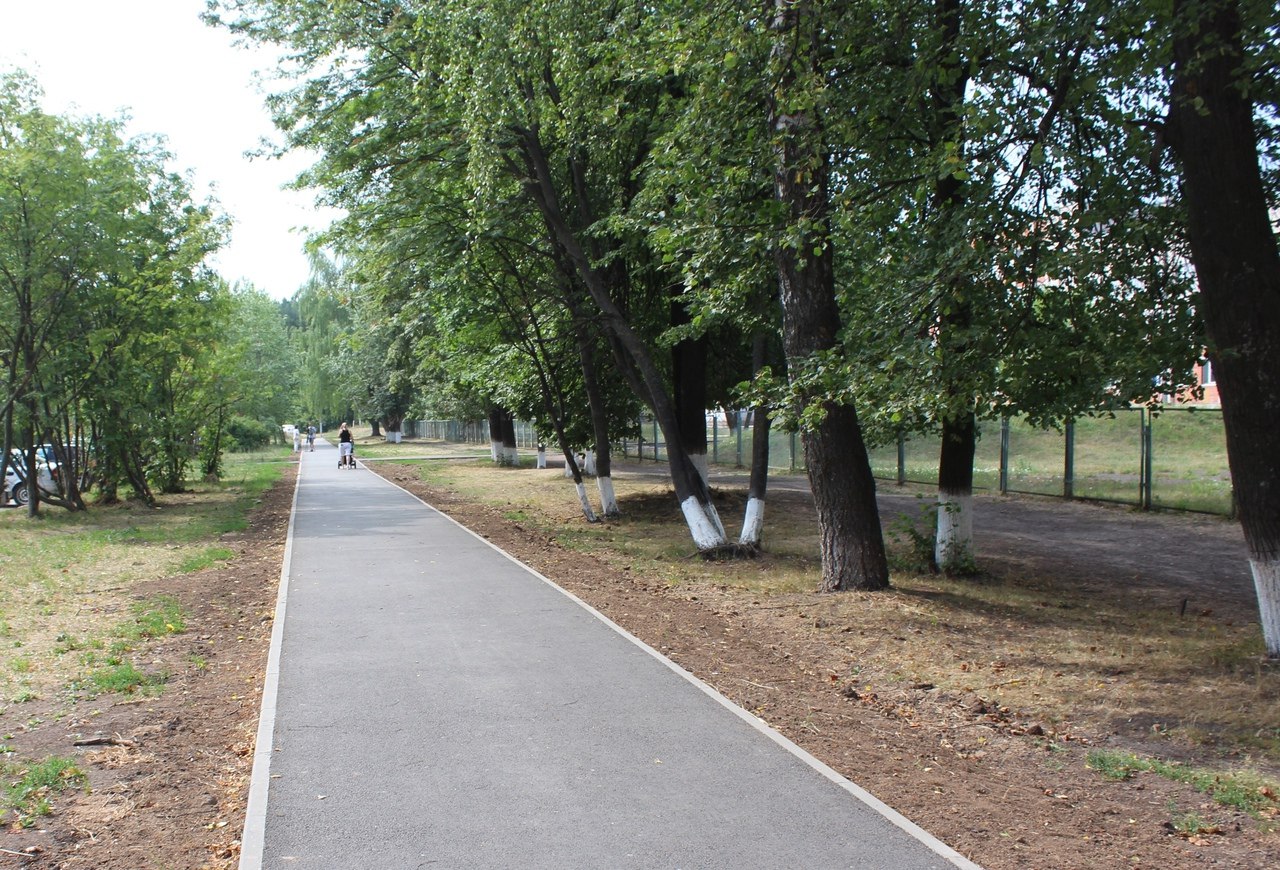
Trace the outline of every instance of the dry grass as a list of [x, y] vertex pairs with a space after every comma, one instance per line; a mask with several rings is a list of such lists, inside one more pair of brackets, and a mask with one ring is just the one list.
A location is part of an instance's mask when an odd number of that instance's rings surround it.
[[52, 697], [84, 674], [89, 659], [101, 659], [112, 644], [115, 628], [131, 619], [136, 584], [204, 567], [232, 554], [217, 542], [221, 533], [243, 527], [245, 512], [265, 484], [279, 475], [280, 463], [261, 462], [262, 457], [234, 457], [228, 462], [229, 480], [221, 485], [193, 485], [190, 492], [162, 497], [157, 509], [133, 502], [76, 513], [47, 507], [36, 521], [27, 518], [24, 509], [0, 509], [0, 676], [0, 707], [4, 721], [21, 714], [21, 703], [37, 697]]
[[[722, 597], [722, 606], [751, 620], [766, 620], [781, 610], [802, 614], [817, 654], [812, 666], [853, 690], [881, 691], [904, 686], [930, 686], [960, 698], [982, 699], [997, 715], [1047, 738], [1108, 739], [1174, 758], [1225, 759], [1280, 771], [1280, 668], [1264, 663], [1256, 619], [1223, 613], [1179, 614], [1155, 609], [1121, 589], [1086, 595], [1057, 577], [1028, 576], [1004, 565], [970, 580], [896, 570], [891, 591], [874, 594], [818, 594], [817, 523], [806, 496], [776, 492], [770, 498], [764, 557], [747, 561], [706, 562], [696, 557], [669, 488], [646, 477], [615, 476], [624, 519], [590, 526], [583, 521], [570, 486], [559, 470], [515, 472], [483, 462], [429, 462], [420, 469], [427, 481], [500, 509], [508, 519], [618, 567], [701, 595]], [[740, 522], [745, 498], [740, 491], [719, 492], [717, 505], [728, 529]], [[909, 542], [890, 543], [894, 564], [910, 564]], [[397, 445], [422, 456], [423, 445]]]

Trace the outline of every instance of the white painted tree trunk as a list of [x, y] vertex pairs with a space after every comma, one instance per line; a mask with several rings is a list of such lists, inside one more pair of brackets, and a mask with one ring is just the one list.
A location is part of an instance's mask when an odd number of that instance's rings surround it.
[[500, 464], [506, 467], [519, 467], [519, 459], [518, 448], [514, 447], [507, 447], [503, 445], [499, 445], [501, 453]]
[[1264, 639], [1268, 657], [1273, 658], [1280, 658], [1280, 560], [1262, 561], [1251, 559], [1250, 564], [1258, 600]]
[[687, 524], [696, 545], [700, 551], [715, 549], [727, 544], [727, 538], [723, 525], [713, 504], [699, 502], [695, 496], [689, 496], [681, 506]]
[[392, 431], [387, 431], [384, 436], [384, 440], [389, 443], [397, 444], [401, 443], [402, 435], [401, 431], [390, 432]]
[[584, 458], [581, 469], [583, 474], [593, 477], [597, 475], [597, 470], [594, 450], [588, 450], [583, 453]]
[[601, 512], [606, 517], [616, 517], [621, 515], [615, 491], [611, 477], [597, 477], [597, 483], [601, 501]]
[[496, 463], [500, 463], [503, 449], [502, 441], [491, 439], [491, 458]]
[[598, 518], [593, 509], [587, 496], [585, 484], [576, 482], [575, 486], [577, 493], [584, 515], [588, 522], [593, 523], [598, 522]]
[[547, 469], [547, 458], [545, 446], [539, 445], [537, 453], [537, 469]]
[[765, 499], [752, 497], [748, 501], [739, 542], [742, 547], [759, 547], [763, 528], [765, 509]]
[[973, 564], [972, 493], [950, 493], [939, 491], [935, 549], [935, 560], [940, 570], [945, 571], [964, 568]]

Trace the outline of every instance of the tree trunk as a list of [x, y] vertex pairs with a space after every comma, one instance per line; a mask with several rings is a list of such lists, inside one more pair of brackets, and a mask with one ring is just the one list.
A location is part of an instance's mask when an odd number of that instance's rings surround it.
[[757, 552], [761, 547], [762, 533], [764, 524], [766, 491], [768, 477], [770, 420], [766, 408], [758, 407], [753, 410], [752, 449], [752, 463], [749, 481], [747, 506], [738, 545]]
[[518, 449], [514, 422], [514, 413], [505, 410], [502, 415], [501, 424], [502, 447], [500, 464], [506, 467], [519, 467]]
[[28, 441], [28, 446], [24, 449], [25, 479], [25, 486], [28, 498], [27, 507], [27, 516], [33, 519], [39, 515], [39, 505], [42, 500], [42, 494], [40, 484], [39, 468], [36, 458], [37, 454], [35, 449]]
[[132, 447], [124, 445], [120, 459], [122, 467], [136, 497], [143, 501], [150, 507], [154, 507], [156, 503], [155, 496], [147, 480], [140, 458]]
[[[23, 445], [23, 451], [25, 467], [25, 483], [28, 496], [27, 511], [28, 517], [34, 518], [38, 516], [41, 498], [40, 477], [35, 444], [35, 434], [30, 422], [25, 430]], [[29, 421], [35, 421], [36, 404], [34, 396], [30, 395], [24, 400]]]
[[608, 426], [608, 416], [600, 386], [591, 337], [580, 323], [576, 330], [580, 361], [592, 424], [596, 456], [597, 486], [601, 501], [601, 510], [604, 517], [613, 518], [622, 516], [611, 477], [611, 442]]
[[213, 425], [213, 445], [206, 445], [207, 452], [203, 469], [205, 482], [216, 483], [221, 477], [221, 455], [222, 451], [221, 442], [224, 429], [226, 412], [225, 408], [220, 407], [217, 412], [216, 419]]
[[[705, 482], [709, 475], [706, 429], [706, 371], [707, 359], [706, 338], [680, 340], [672, 349], [672, 373], [673, 397], [682, 445]], [[688, 324], [690, 317], [677, 296], [671, 303], [671, 321], [673, 326]]]
[[722, 405], [721, 410], [725, 418], [726, 430], [731, 436], [736, 435], [739, 424], [739, 419], [742, 409], [732, 408]]
[[488, 417], [488, 423], [492, 461], [496, 464], [500, 464], [502, 455], [502, 420], [503, 410], [495, 406], [491, 406]]
[[937, 568], [945, 573], [971, 573], [973, 569], [972, 530], [973, 472], [977, 433], [976, 419], [972, 413], [943, 420], [938, 483], [938, 496], [934, 560]]
[[381, 437], [380, 422], [378, 418], [373, 418], [371, 421], [371, 437]]
[[[968, 273], [945, 275], [943, 290], [946, 302], [936, 320], [936, 338], [941, 366], [942, 402], [947, 410], [942, 419], [942, 441], [939, 459], [937, 509], [935, 529], [934, 566], [945, 573], [968, 573], [973, 569], [972, 530], [973, 463], [977, 432], [975, 416], [969, 409], [959, 412], [950, 409], [971, 405], [973, 391], [968, 381], [968, 337], [973, 319]], [[953, 146], [959, 159], [965, 156], [964, 104], [971, 75], [960, 43], [963, 0], [934, 0], [934, 29], [941, 33], [941, 46], [937, 77], [930, 87], [930, 144], [933, 149]], [[966, 201], [965, 183], [952, 172], [934, 180], [933, 203], [942, 240], [950, 237], [950, 222], [964, 219], [961, 211]]]
[[[738, 546], [754, 551], [760, 550], [765, 512], [765, 501], [769, 467], [769, 435], [771, 424], [767, 407], [760, 406], [753, 409], [752, 452], [747, 505]], [[757, 333], [753, 340], [753, 373], [757, 373], [764, 367], [767, 340], [763, 333]]]
[[[11, 450], [13, 446], [13, 424], [12, 409], [10, 406], [4, 413], [3, 440], [3, 453], [0, 453], [0, 481], [7, 480], [7, 471], [11, 466]], [[0, 506], [4, 505], [12, 494], [7, 490], [0, 493]]]
[[1230, 468], [1259, 603], [1261, 620], [1268, 657], [1280, 659], [1280, 451], [1275, 440], [1280, 429], [1280, 260], [1259, 168], [1258, 145], [1243, 58], [1241, 23], [1237, 4], [1228, 0], [1200, 2], [1175, 2], [1175, 19], [1183, 29], [1174, 40], [1174, 72], [1167, 138], [1182, 162], [1188, 218], [1188, 235], [1200, 287], [1200, 301], [1223, 408]]
[[[829, 230], [829, 162], [820, 115], [813, 109], [814, 97], [805, 91], [823, 78], [818, 61], [821, 26], [809, 0], [774, 0], [774, 58], [779, 67], [769, 110], [769, 124], [774, 136], [774, 187], [776, 200], [785, 208], [792, 237], [776, 247], [783, 316], [783, 337], [790, 375], [795, 383], [819, 354], [837, 349], [840, 318], [835, 295], [832, 251]], [[822, 408], [821, 420], [801, 429], [805, 458], [820, 527], [822, 559], [822, 588], [826, 591], [888, 588], [888, 570], [869, 460], [854, 407], [830, 402], [822, 395], [801, 395], [798, 413], [815, 404]]]
[[[563, 395], [548, 377], [544, 367], [538, 363], [537, 368], [544, 409], [553, 427], [557, 442], [565, 459], [566, 475], [573, 478], [581, 509], [588, 523], [596, 523], [598, 519], [587, 497], [582, 471], [578, 464], [564, 426], [564, 408]], [[538, 468], [545, 468], [545, 447], [539, 444], [539, 455]]]
[[572, 447], [569, 443], [562, 422], [558, 416], [553, 415], [553, 424], [556, 430], [557, 440], [566, 464], [566, 468], [574, 482], [576, 493], [585, 519], [591, 524], [599, 521], [586, 493], [585, 483], [581, 468], [578, 464]]

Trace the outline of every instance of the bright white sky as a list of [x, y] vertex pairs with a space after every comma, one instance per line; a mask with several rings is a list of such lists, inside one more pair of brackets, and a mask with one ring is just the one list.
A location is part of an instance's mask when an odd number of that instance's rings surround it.
[[254, 71], [271, 71], [276, 59], [273, 50], [236, 48], [229, 32], [204, 25], [199, 18], [205, 0], [0, 0], [0, 69], [23, 68], [34, 74], [46, 93], [45, 110], [55, 114], [131, 116], [130, 135], [163, 134], [175, 156], [174, 170], [192, 173], [197, 201], [211, 194], [234, 220], [230, 244], [217, 255], [214, 264], [228, 281], [246, 280], [276, 299], [289, 298], [306, 279], [309, 272], [303, 246], [307, 229], [324, 228], [333, 213], [316, 209], [312, 195], [281, 190], [309, 161], [301, 154], [282, 160], [243, 156], [265, 137], [278, 142], [254, 78]]

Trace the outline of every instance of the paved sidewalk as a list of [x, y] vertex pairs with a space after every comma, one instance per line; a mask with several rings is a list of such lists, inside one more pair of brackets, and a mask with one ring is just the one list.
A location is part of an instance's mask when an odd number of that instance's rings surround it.
[[268, 676], [240, 868], [323, 868], [329, 870], [416, 868], [870, 868], [886, 870], [975, 866], [870, 797], [572, 597], [414, 497], [364, 469], [338, 470], [336, 449], [318, 440], [316, 451], [303, 453]]

